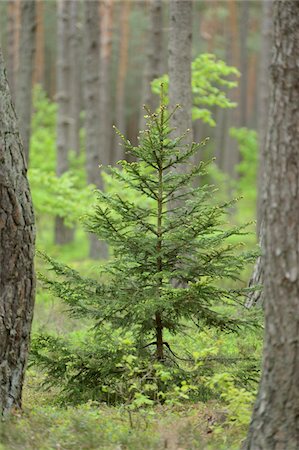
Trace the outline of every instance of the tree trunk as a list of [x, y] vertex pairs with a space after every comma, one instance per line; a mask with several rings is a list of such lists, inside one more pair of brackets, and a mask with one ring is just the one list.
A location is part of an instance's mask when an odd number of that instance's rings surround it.
[[297, 450], [299, 446], [299, 334], [299, 216], [298, 212], [299, 198], [298, 182], [299, 178], [299, 136], [298, 132], [299, 114], [299, 82], [298, 72], [299, 50], [299, 2], [275, 0], [274, 5], [274, 24], [273, 28], [274, 42], [271, 69], [270, 108], [265, 158], [265, 229], [264, 262], [265, 278], [264, 282], [265, 336], [262, 377], [247, 440], [244, 446], [245, 450]]
[[248, 35], [249, 13], [249, 0], [243, 0], [241, 3], [240, 33], [240, 69], [241, 73], [240, 88], [240, 107], [239, 124], [242, 128], [247, 126], [247, 100], [248, 78], [248, 58], [247, 41]]
[[73, 150], [77, 156], [80, 152], [80, 122], [81, 100], [81, 50], [80, 52], [81, 44], [81, 28], [79, 22], [79, 11], [80, 3], [77, 1], [70, 1], [70, 26], [69, 43], [70, 65], [70, 72], [69, 89], [70, 93], [69, 118], [70, 122], [69, 125], [69, 150]]
[[[260, 65], [258, 115], [259, 127], [259, 157], [258, 180], [257, 222], [257, 233], [259, 237], [259, 243], [261, 248], [263, 248], [265, 227], [264, 224], [264, 200], [266, 187], [264, 178], [265, 170], [264, 164], [266, 159], [266, 133], [268, 121], [269, 95], [269, 72], [271, 49], [272, 10], [273, 6], [272, 0], [263, 0], [263, 7], [262, 32], [263, 37], [261, 50]], [[263, 262], [261, 257], [258, 257], [249, 282], [249, 286], [263, 285], [264, 275]], [[246, 307], [259, 306], [263, 305], [263, 291], [253, 291], [249, 296], [246, 302]]]
[[99, 115], [100, 125], [100, 149], [102, 156], [103, 154], [102, 160], [104, 164], [108, 164], [112, 163], [112, 160], [110, 151], [112, 143], [113, 132], [112, 125], [112, 118], [111, 114], [112, 108], [112, 97], [110, 81], [111, 65], [112, 30], [113, 14], [113, 9], [114, 5], [112, 0], [102, 0], [100, 4], [101, 27], [100, 40], [100, 89], [99, 93], [100, 97], [100, 111]]
[[[88, 182], [96, 185], [99, 189], [103, 189], [103, 181], [99, 167], [100, 164], [107, 164], [108, 161], [102, 160], [106, 153], [102, 151], [100, 144], [101, 140], [100, 131], [100, 111], [99, 100], [100, 85], [99, 78], [100, 42], [99, 19], [99, 2], [93, 0], [84, 3], [85, 11], [85, 61], [84, 65], [85, 69], [84, 86], [85, 108], [85, 127], [86, 137], [85, 141], [86, 151], [86, 165]], [[94, 259], [101, 258], [107, 258], [108, 253], [106, 244], [98, 240], [97, 236], [90, 234], [90, 257]]]
[[[116, 101], [115, 124], [118, 129], [123, 133], [125, 133], [126, 122], [125, 117], [125, 84], [127, 71], [128, 59], [129, 30], [129, 25], [130, 9], [131, 5], [130, 0], [123, 0], [122, 4], [121, 15], [120, 44], [120, 48], [118, 72], [116, 91]], [[122, 143], [118, 137], [119, 136], [115, 136], [114, 151], [113, 159], [114, 165], [119, 160], [124, 159], [124, 153], [123, 146], [118, 144]]]
[[153, 112], [158, 107], [159, 101], [158, 96], [153, 94], [151, 88], [151, 82], [155, 79], [162, 75], [162, 64], [163, 42], [163, 5], [162, 0], [150, 0], [150, 20], [149, 29], [146, 42], [148, 47], [147, 58], [144, 73], [142, 93], [142, 106], [139, 125], [139, 130], [143, 130], [145, 126], [145, 120], [144, 116], [146, 113], [143, 109], [143, 105], [148, 106]]
[[[57, 92], [56, 97], [58, 106], [57, 119], [57, 165], [56, 170], [57, 176], [63, 175], [69, 168], [68, 156], [69, 152], [70, 120], [70, 94], [69, 90], [70, 78], [70, 47], [69, 43], [70, 25], [70, 10], [71, 0], [59, 0], [57, 7], [57, 32], [58, 36], [57, 49]], [[62, 217], [57, 217], [55, 224], [55, 242], [59, 245], [67, 244], [73, 240], [73, 230], [64, 225], [64, 221]]]
[[20, 8], [20, 0], [10, 0], [7, 5], [8, 5], [8, 9], [7, 46], [7, 56], [8, 54], [7, 62], [7, 66], [8, 78], [10, 89], [11, 94], [15, 103], [17, 81], [17, 77], [19, 62], [19, 52], [20, 30], [20, 23], [21, 19]]
[[44, 0], [36, 1], [36, 49], [34, 69], [33, 78], [33, 85], [38, 84], [42, 85], [44, 88], [44, 56], [45, 52], [44, 29]]
[[31, 128], [32, 93], [33, 67], [35, 52], [36, 17], [35, 4], [35, 0], [21, 1], [21, 28], [20, 43], [19, 66], [16, 99], [16, 108], [19, 121], [20, 131], [23, 142], [25, 158], [28, 163], [29, 159], [29, 151]]
[[7, 82], [2, 55], [0, 50], [0, 240], [1, 244], [0, 249], [0, 415], [21, 407], [22, 388], [27, 358], [33, 312], [35, 289], [35, 279], [33, 262], [34, 254], [35, 232], [33, 211], [30, 191], [26, 175], [26, 162], [24, 156], [22, 143], [18, 129], [17, 120]]
[[175, 136], [183, 135], [187, 130], [191, 130], [187, 134], [184, 143], [188, 144], [192, 142], [192, 100], [191, 77], [191, 57], [192, 35], [192, 0], [173, 0], [170, 3], [169, 55], [168, 59], [169, 71], [169, 98], [170, 112], [178, 103], [180, 106], [171, 118], [171, 126], [175, 128]]

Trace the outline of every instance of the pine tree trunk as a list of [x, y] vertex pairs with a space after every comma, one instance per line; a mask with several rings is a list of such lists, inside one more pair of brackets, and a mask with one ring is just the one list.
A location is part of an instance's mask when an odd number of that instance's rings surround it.
[[8, 78], [10, 89], [11, 95], [15, 103], [17, 81], [17, 77], [19, 62], [19, 52], [20, 30], [20, 21], [21, 17], [20, 10], [20, 0], [11, 0], [7, 3], [8, 9], [7, 46], [7, 66]]
[[241, 73], [240, 88], [240, 107], [239, 124], [242, 128], [247, 126], [247, 101], [248, 79], [248, 58], [247, 41], [248, 35], [249, 13], [249, 0], [243, 0], [240, 4], [241, 8], [240, 29], [240, 69]]
[[7, 82], [2, 55], [0, 50], [0, 238], [0, 371], [0, 415], [21, 407], [22, 388], [28, 352], [35, 293], [35, 279], [33, 262], [34, 254], [35, 232], [33, 211], [30, 191], [26, 175], [26, 166], [21, 139], [18, 130], [17, 120]]
[[[69, 156], [70, 117], [70, 94], [69, 90], [70, 78], [70, 47], [69, 43], [70, 25], [70, 10], [71, 0], [59, 0], [57, 7], [57, 31], [58, 35], [57, 52], [57, 93], [56, 95], [58, 107], [57, 120], [57, 164], [56, 171], [58, 177], [62, 175], [69, 169], [68, 154]], [[67, 244], [73, 240], [73, 230], [65, 225], [62, 217], [57, 217], [55, 224], [55, 242], [59, 245]]]
[[[266, 157], [266, 133], [268, 121], [269, 95], [269, 85], [271, 46], [272, 12], [273, 6], [273, 0], [263, 0], [263, 7], [262, 36], [263, 36], [260, 61], [259, 96], [258, 108], [259, 128], [259, 157], [258, 180], [257, 224], [257, 233], [259, 237], [259, 244], [262, 249], [264, 245], [264, 235], [265, 231], [264, 220], [264, 206], [263, 199], [265, 196], [265, 189], [266, 187], [264, 178], [265, 170], [264, 164]], [[249, 282], [249, 286], [262, 285], [264, 281], [264, 271], [262, 258], [258, 257]], [[263, 306], [263, 291], [254, 291], [250, 294], [245, 307], [259, 306]]]
[[151, 82], [155, 79], [162, 75], [162, 64], [163, 42], [163, 5], [162, 0], [150, 0], [150, 21], [147, 39], [147, 58], [144, 72], [142, 98], [142, 105], [139, 124], [139, 130], [143, 130], [145, 126], [145, 121], [144, 116], [146, 113], [143, 108], [143, 104], [147, 106], [153, 111], [158, 107], [159, 100], [157, 95], [153, 95], [151, 88]]
[[70, 120], [69, 129], [69, 149], [75, 152], [78, 156], [80, 152], [80, 122], [81, 100], [81, 44], [81, 28], [79, 22], [79, 11], [80, 3], [76, 1], [70, 1], [70, 26], [69, 43], [70, 65], [70, 79], [69, 83], [70, 101], [70, 106], [69, 116]]
[[36, 48], [34, 69], [33, 78], [33, 85], [38, 84], [44, 86], [44, 56], [45, 52], [44, 29], [44, 0], [36, 1], [36, 24], [37, 22], [36, 31]]
[[16, 97], [16, 108], [19, 121], [20, 131], [23, 142], [25, 158], [28, 163], [29, 159], [29, 151], [31, 128], [32, 93], [33, 67], [35, 52], [36, 17], [35, 4], [35, 0], [21, 1], [21, 24], [20, 45], [19, 66]]
[[178, 103], [180, 106], [172, 117], [171, 124], [175, 129], [175, 135], [179, 136], [187, 132], [185, 131], [190, 129], [184, 141], [186, 144], [192, 142], [192, 100], [191, 77], [191, 57], [192, 35], [192, 0], [173, 0], [170, 4], [169, 56], [168, 55], [169, 75], [169, 98], [170, 112]]
[[[121, 19], [119, 59], [118, 73], [116, 91], [116, 101], [115, 124], [118, 129], [123, 133], [126, 133], [125, 126], [126, 128], [125, 111], [125, 85], [127, 70], [128, 60], [129, 28], [129, 21], [131, 4], [129, 0], [123, 0], [121, 11]], [[124, 152], [123, 147], [120, 143], [120, 139], [116, 135], [114, 142], [114, 150], [113, 159], [114, 165], [119, 160], [124, 159]]]
[[264, 262], [265, 278], [264, 282], [265, 336], [262, 377], [246, 444], [244, 450], [297, 450], [299, 446], [299, 340], [298, 336], [299, 324], [299, 220], [298, 208], [299, 200], [298, 182], [299, 178], [299, 136], [298, 132], [299, 116], [299, 82], [298, 72], [299, 50], [299, 2], [275, 0], [274, 5], [274, 24], [273, 28], [274, 41], [271, 69], [270, 108], [265, 158], [265, 229]]
[[112, 163], [111, 153], [110, 151], [112, 143], [112, 138], [114, 130], [112, 128], [112, 118], [111, 114], [112, 108], [112, 97], [110, 81], [111, 65], [112, 30], [113, 12], [114, 4], [112, 0], [102, 0], [100, 4], [101, 27], [100, 40], [100, 89], [99, 93], [100, 97], [100, 111], [99, 115], [100, 123], [100, 147], [102, 154], [102, 161], [104, 165]]
[[[100, 189], [104, 188], [99, 165], [107, 162], [101, 158], [105, 155], [100, 144], [101, 140], [100, 131], [100, 101], [99, 97], [100, 87], [99, 75], [100, 47], [99, 12], [99, 2], [93, 0], [84, 3], [85, 12], [85, 59], [84, 66], [85, 70], [84, 83], [85, 113], [85, 127], [86, 137], [85, 141], [86, 151], [86, 165], [88, 182], [96, 185]], [[107, 258], [108, 254], [107, 246], [102, 242], [92, 233], [90, 236], [90, 257], [94, 259], [103, 258]]]

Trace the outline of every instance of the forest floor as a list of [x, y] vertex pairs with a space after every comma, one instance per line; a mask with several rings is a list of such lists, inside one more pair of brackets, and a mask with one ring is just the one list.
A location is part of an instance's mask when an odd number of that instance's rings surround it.
[[109, 407], [103, 404], [90, 403], [76, 407], [67, 407], [55, 404], [55, 388], [42, 391], [38, 387], [40, 383], [40, 375], [29, 369], [24, 392], [23, 412], [15, 411], [10, 418], [0, 425], [0, 450], [91, 450], [96, 449], [119, 450], [191, 450], [195, 449], [208, 450], [232, 450], [240, 448], [240, 444], [246, 433], [246, 427], [241, 427], [226, 423], [226, 411], [224, 405], [215, 401], [210, 401], [206, 403], [188, 403], [183, 405], [167, 407], [163, 406], [132, 411], [125, 407]]

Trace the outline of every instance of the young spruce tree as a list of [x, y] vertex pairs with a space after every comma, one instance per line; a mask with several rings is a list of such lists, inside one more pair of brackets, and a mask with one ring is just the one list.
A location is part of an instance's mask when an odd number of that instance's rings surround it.
[[[68, 350], [67, 343], [49, 336], [38, 337], [33, 346], [33, 359], [41, 365], [47, 367], [48, 376], [65, 378], [65, 373], [72, 368], [69, 386], [80, 379], [86, 390], [88, 385], [109, 384], [107, 379], [117, 372], [120, 352], [112, 345], [114, 338], [107, 338], [107, 323], [115, 333], [125, 334], [128, 330], [133, 337], [137, 358], [147, 357], [165, 363], [173, 353], [165, 338], [166, 333], [180, 333], [191, 321], [200, 327], [215, 327], [221, 330], [237, 331], [243, 321], [222, 312], [230, 310], [222, 305], [244, 304], [245, 288], [228, 288], [227, 280], [237, 281], [244, 266], [254, 261], [254, 255], [242, 253], [238, 242], [230, 237], [243, 234], [243, 227], [229, 228], [225, 220], [230, 204], [216, 204], [214, 188], [197, 182], [205, 172], [206, 164], [193, 165], [189, 162], [203, 144], [182, 145], [184, 136], [173, 139], [169, 122], [171, 116], [163, 103], [156, 114], [148, 111], [146, 130], [140, 133], [140, 145], [135, 147], [119, 132], [127, 152], [136, 162], [120, 161], [121, 169], [109, 167], [109, 171], [123, 188], [117, 195], [97, 190], [98, 199], [94, 214], [87, 220], [87, 229], [109, 244], [112, 254], [111, 259], [100, 268], [98, 280], [85, 278], [77, 272], [46, 257], [57, 275], [54, 279], [42, 276], [44, 284], [66, 303], [70, 312], [77, 317], [86, 317], [92, 320], [97, 350]], [[123, 194], [129, 189], [134, 200], [128, 202]], [[185, 173], [177, 170], [179, 165], [184, 165]]]

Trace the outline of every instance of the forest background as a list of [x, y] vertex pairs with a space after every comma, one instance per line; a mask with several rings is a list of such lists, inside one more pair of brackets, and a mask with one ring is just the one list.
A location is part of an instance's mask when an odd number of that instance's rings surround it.
[[[136, 146], [138, 132], [144, 125], [143, 103], [152, 103], [158, 94], [150, 91], [150, 82], [168, 73], [169, 2], [162, 2], [160, 19], [153, 23], [150, 2], [116, 1], [95, 2], [98, 13], [98, 32], [85, 23], [83, 2], [69, 2], [69, 8], [58, 7], [55, 1], [36, 1], [36, 27], [22, 15], [22, 1], [0, 2], [1, 39], [11, 89], [22, 128], [27, 130], [27, 136], [29, 177], [37, 222], [37, 249], [91, 277], [97, 277], [97, 259], [108, 258], [108, 249], [86, 233], [81, 218], [93, 208], [95, 186], [116, 193], [118, 186], [108, 174], [100, 175], [99, 164], [113, 164], [125, 157], [113, 128], [113, 123]], [[48, 434], [48, 449], [58, 445], [68, 448], [97, 448], [99, 428], [107, 449], [119, 444], [134, 448], [160, 448], [161, 440], [169, 445], [186, 445], [190, 448], [201, 448], [205, 445], [213, 445], [206, 448], [237, 448], [246, 432], [255, 391], [261, 348], [261, 331], [244, 330], [238, 335], [222, 334], [207, 328], [188, 337], [174, 337], [171, 346], [177, 351], [187, 346], [195, 361], [212, 356], [219, 357], [214, 367], [204, 368], [200, 394], [194, 395], [192, 381], [187, 381], [177, 390], [173, 389], [166, 410], [152, 405], [148, 396], [143, 390], [119, 409], [97, 409], [91, 402], [65, 411], [56, 405], [58, 388], [53, 386], [41, 395], [39, 389], [45, 375], [33, 365], [29, 369], [24, 403], [36, 408], [37, 416], [26, 415], [20, 425], [13, 424], [15, 438], [9, 437], [10, 431], [3, 430], [3, 442], [7, 442], [10, 448], [24, 448], [21, 435], [23, 427], [29, 430], [25, 448], [42, 448], [40, 430], [58, 426], [58, 432]], [[193, 1], [192, 46], [193, 74], [193, 140], [199, 142], [210, 137], [200, 157], [206, 161], [215, 158], [204, 180], [221, 188], [215, 195], [219, 202], [243, 196], [230, 210], [230, 224], [238, 226], [257, 217], [258, 143], [264, 140], [267, 99], [267, 63], [270, 37], [269, 18], [271, 1]], [[38, 284], [33, 333], [48, 332], [80, 341], [88, 325], [67, 316], [60, 301]], [[94, 33], [100, 65], [98, 84], [101, 109], [87, 101], [93, 97], [86, 92], [92, 84], [85, 41], [88, 32]], [[89, 154], [87, 139], [99, 132], [101, 136], [101, 154]], [[253, 233], [242, 237], [248, 251], [256, 249], [255, 224], [251, 223], [247, 229]], [[25, 88], [26, 93], [32, 100], [31, 132], [28, 123], [31, 108], [30, 99], [24, 108], [24, 81], [30, 76], [32, 90]], [[159, 41], [155, 73], [151, 65], [154, 33], [158, 33]], [[159, 431], [153, 440], [152, 431], [158, 417], [165, 422], [165, 431]], [[252, 267], [248, 267], [237, 284], [245, 288], [250, 277]], [[102, 119], [87, 128], [88, 114], [95, 114]], [[205, 91], [207, 79], [221, 91]], [[207, 101], [196, 105], [196, 100], [204, 91]], [[37, 271], [45, 271], [45, 263], [37, 259]], [[126, 369], [128, 374], [135, 371], [129, 358]], [[168, 424], [175, 420], [180, 431], [176, 431]], [[153, 83], [153, 91], [159, 91], [160, 80]], [[112, 420], [117, 425], [113, 431], [107, 423]], [[69, 127], [67, 141], [63, 128]], [[24, 111], [18, 110], [20, 98]], [[250, 365], [250, 376], [244, 376]], [[64, 87], [67, 95], [59, 95]], [[120, 420], [124, 410], [127, 418]], [[81, 419], [77, 419], [79, 407]], [[207, 73], [200, 70], [203, 65]]]

